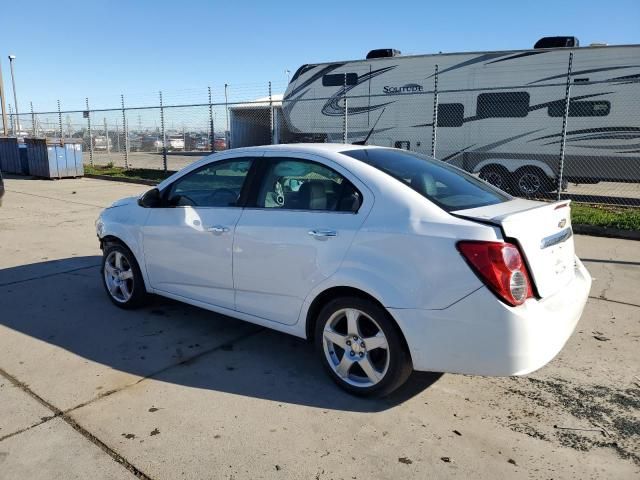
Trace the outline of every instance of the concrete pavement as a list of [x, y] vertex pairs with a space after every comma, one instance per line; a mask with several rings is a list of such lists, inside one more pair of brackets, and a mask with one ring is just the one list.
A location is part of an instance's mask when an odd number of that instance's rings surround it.
[[640, 388], [637, 353], [640, 341], [640, 242], [577, 236], [576, 248], [595, 278], [591, 299], [576, 332], [560, 355], [542, 370], [524, 378], [493, 378], [428, 374], [414, 375], [407, 387], [386, 400], [360, 400], [342, 393], [323, 373], [315, 353], [307, 342], [160, 298], [138, 311], [120, 311], [109, 302], [99, 281], [99, 251], [92, 223], [101, 209], [120, 197], [137, 194], [149, 187], [86, 179], [55, 181], [8, 179], [4, 204], [0, 211], [0, 478], [269, 478], [505, 478], [629, 478], [640, 473], [638, 415]]

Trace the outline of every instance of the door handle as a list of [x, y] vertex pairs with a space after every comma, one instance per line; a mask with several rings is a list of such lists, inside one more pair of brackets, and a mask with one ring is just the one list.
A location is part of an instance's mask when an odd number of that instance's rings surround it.
[[230, 228], [220, 225], [214, 225], [214, 226], [206, 228], [206, 231], [209, 232], [217, 234], [221, 234], [227, 232], [229, 232]]
[[337, 232], [335, 230], [319, 229], [308, 230], [308, 234], [313, 237], [319, 239], [331, 237], [335, 237], [337, 236]]

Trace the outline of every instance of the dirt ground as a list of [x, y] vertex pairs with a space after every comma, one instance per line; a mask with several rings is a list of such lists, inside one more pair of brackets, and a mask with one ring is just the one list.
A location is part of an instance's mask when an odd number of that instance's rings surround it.
[[120, 311], [109, 302], [98, 278], [100, 256], [93, 223], [101, 209], [121, 197], [140, 193], [149, 187], [86, 179], [51, 181], [7, 178], [7, 193], [0, 211], [0, 479], [99, 478], [357, 479], [436, 478], [640, 478], [640, 242], [576, 236], [577, 251], [594, 278], [591, 296], [580, 324], [562, 352], [545, 368], [525, 377], [497, 378], [444, 374], [415, 374], [403, 389], [384, 400], [358, 400], [337, 389], [323, 372], [311, 346], [304, 341], [160, 298], [138, 311]]

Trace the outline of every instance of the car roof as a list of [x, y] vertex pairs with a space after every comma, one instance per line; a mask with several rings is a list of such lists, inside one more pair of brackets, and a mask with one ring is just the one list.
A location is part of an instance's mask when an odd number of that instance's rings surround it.
[[369, 148], [380, 148], [372, 145], [357, 145], [338, 143], [293, 143], [289, 144], [268, 145], [251, 147], [244, 147], [228, 150], [228, 152], [234, 152], [271, 151], [291, 151], [312, 153], [316, 153], [320, 154], [325, 153], [337, 153], [351, 150], [355, 150]]
[[343, 167], [355, 174], [363, 169], [366, 170], [373, 168], [354, 158], [344, 155], [339, 154], [343, 152], [366, 149], [379, 148], [385, 148], [371, 145], [357, 145], [337, 143], [293, 143], [291, 144], [282, 144], [235, 148], [224, 150], [208, 155], [193, 163], [171, 176], [161, 182], [157, 187], [162, 189], [177, 178], [182, 176], [212, 161], [223, 160], [231, 156], [231, 157], [254, 154], [262, 156], [262, 154], [270, 152], [279, 152], [293, 154], [299, 153], [315, 154], [333, 160], [338, 160]]

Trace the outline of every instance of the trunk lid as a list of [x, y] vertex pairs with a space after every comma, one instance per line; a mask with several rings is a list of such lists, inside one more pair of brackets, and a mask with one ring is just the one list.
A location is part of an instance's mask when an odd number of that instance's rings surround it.
[[574, 263], [575, 256], [573, 235], [571, 224], [569, 199], [553, 203], [545, 203], [519, 199], [488, 206], [452, 212], [456, 216], [491, 224], [501, 227], [507, 241], [514, 238], [520, 246], [537, 291], [542, 299], [558, 291], [572, 280], [575, 274]]

